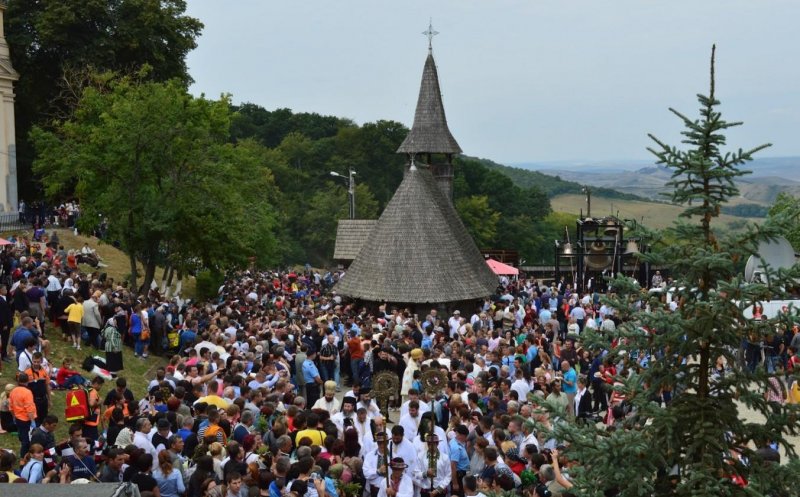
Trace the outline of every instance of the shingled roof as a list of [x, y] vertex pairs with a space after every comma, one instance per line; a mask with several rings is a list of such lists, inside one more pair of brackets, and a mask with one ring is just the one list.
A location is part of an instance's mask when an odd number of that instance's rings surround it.
[[336, 239], [334, 253], [334, 260], [341, 261], [351, 261], [355, 259], [364, 244], [377, 223], [376, 219], [366, 220], [359, 220], [343, 219], [338, 221]]
[[424, 66], [419, 96], [412, 128], [398, 149], [397, 153], [434, 153], [457, 154], [462, 151], [448, 127], [441, 95], [437, 71], [433, 56], [429, 53]]
[[400, 303], [438, 303], [478, 299], [490, 295], [496, 288], [498, 279], [489, 268], [453, 207], [441, 192], [429, 170], [412, 165], [381, 216], [377, 224], [345, 275], [336, 285], [336, 290], [345, 296], [372, 301], [388, 301]]

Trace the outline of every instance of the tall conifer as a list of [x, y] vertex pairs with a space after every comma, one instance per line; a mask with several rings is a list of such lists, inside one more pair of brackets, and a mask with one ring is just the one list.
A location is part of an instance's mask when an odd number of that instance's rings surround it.
[[[604, 350], [615, 363], [625, 360], [631, 373], [619, 378], [618, 389], [624, 392], [632, 411], [616, 430], [608, 430], [593, 424], [554, 423], [555, 438], [570, 442], [567, 456], [582, 463], [570, 471], [577, 486], [573, 491], [582, 496], [618, 495], [623, 496], [677, 495], [684, 496], [769, 496], [796, 495], [799, 480], [794, 447], [786, 439], [798, 432], [797, 407], [764, 400], [770, 377], [761, 367], [752, 373], [740, 363], [740, 348], [747, 339], [758, 343], [789, 322], [796, 311], [757, 321], [745, 317], [745, 310], [755, 303], [787, 296], [786, 288], [799, 271], [765, 267], [767, 283], [743, 281], [743, 262], [755, 252], [759, 242], [780, 235], [780, 226], [750, 226], [736, 234], [720, 231], [717, 222], [721, 206], [737, 195], [736, 179], [748, 173], [740, 168], [768, 144], [744, 151], [725, 152], [725, 131], [742, 123], [723, 121], [715, 94], [713, 47], [709, 95], [698, 95], [701, 115], [696, 120], [670, 109], [684, 123], [682, 149], [670, 146], [650, 134], [655, 144], [651, 151], [672, 173], [672, 202], [686, 207], [679, 220], [653, 243], [652, 252], [641, 257], [667, 268], [674, 279], [674, 295], [679, 305], [673, 313], [661, 293], [644, 291], [634, 280], [619, 276], [611, 282], [615, 293], [608, 301], [624, 322], [614, 333], [603, 335], [587, 332], [584, 341], [590, 346]], [[762, 456], [770, 442], [781, 446], [783, 466], [771, 463]], [[721, 357], [729, 367], [723, 376], [712, 372]], [[665, 407], [663, 392], [671, 392], [671, 401]]]

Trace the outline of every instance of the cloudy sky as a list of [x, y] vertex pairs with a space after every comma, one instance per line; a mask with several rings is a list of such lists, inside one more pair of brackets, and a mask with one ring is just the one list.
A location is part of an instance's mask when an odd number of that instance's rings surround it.
[[800, 155], [800, 68], [798, 61], [800, 4], [797, 0], [603, 0], [347, 0], [338, 2], [318, 0], [189, 0], [188, 13], [205, 23], [205, 29], [188, 61], [195, 83], [191, 91], [213, 97], [230, 92], [235, 102], [253, 102], [271, 110], [281, 107], [351, 118], [360, 124], [384, 118], [411, 125], [428, 42], [423, 33], [431, 17], [438, 34], [432, 42], [450, 128], [465, 153], [506, 163], [590, 160], [595, 161], [648, 159], [648, 131], [673, 143], [679, 140], [680, 123], [667, 110], [669, 106], [696, 116], [695, 94], [708, 91], [708, 62], [712, 43], [717, 43], [717, 92], [726, 119], [744, 121], [746, 125], [729, 134], [729, 144], [738, 148], [771, 142], [775, 145], [761, 156]]

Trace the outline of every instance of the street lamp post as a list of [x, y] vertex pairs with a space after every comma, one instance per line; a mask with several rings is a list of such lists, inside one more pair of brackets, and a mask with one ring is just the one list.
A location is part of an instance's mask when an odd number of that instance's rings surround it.
[[348, 182], [349, 210], [349, 216], [350, 220], [355, 219], [356, 214], [355, 207], [355, 181], [354, 176], [356, 175], [356, 171], [352, 168], [349, 168], [348, 176], [343, 175], [333, 171], [330, 172], [330, 175], [336, 177], [344, 179]]

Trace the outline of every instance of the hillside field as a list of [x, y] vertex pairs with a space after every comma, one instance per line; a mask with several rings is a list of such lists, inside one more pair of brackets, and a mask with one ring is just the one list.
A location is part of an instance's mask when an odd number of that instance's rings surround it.
[[[684, 208], [675, 205], [631, 200], [611, 199], [593, 196], [591, 200], [592, 208], [592, 217], [601, 217], [613, 214], [622, 219], [633, 219], [649, 228], [660, 229], [670, 226], [678, 217]], [[574, 194], [552, 196], [550, 200], [553, 211], [579, 215], [581, 208], [586, 215], [586, 200], [584, 195]], [[740, 227], [743, 221], [755, 222], [764, 221], [762, 219], [738, 217], [722, 214], [719, 220], [729, 228]]]

